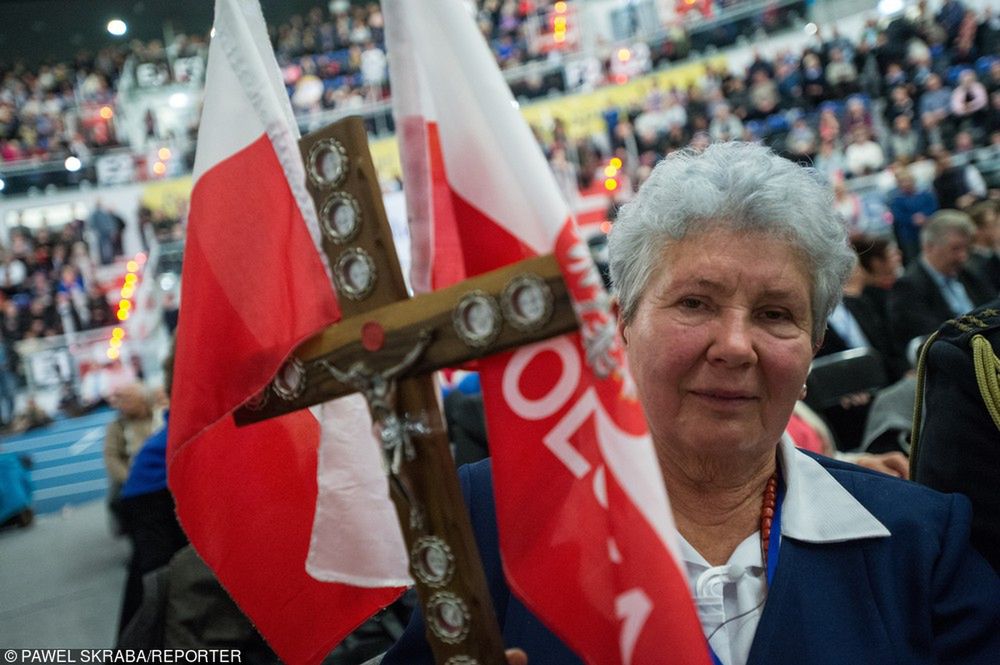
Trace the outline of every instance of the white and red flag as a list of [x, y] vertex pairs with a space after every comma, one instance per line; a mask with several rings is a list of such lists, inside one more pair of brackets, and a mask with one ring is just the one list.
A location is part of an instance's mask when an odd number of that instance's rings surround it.
[[668, 652], [671, 663], [706, 665], [711, 662], [679, 556], [667, 497], [641, 408], [631, 390], [606, 297], [588, 250], [541, 152], [471, 15], [461, 0], [383, 0], [391, 80], [414, 252], [412, 282], [417, 289], [438, 289], [464, 278], [532, 256], [555, 253], [572, 295], [581, 331], [492, 357], [481, 363], [503, 564], [511, 589], [564, 642], [591, 665], [663, 663]]
[[292, 665], [318, 665], [344, 636], [376, 610], [392, 601], [408, 582], [406, 555], [364, 403], [357, 396], [238, 429], [231, 413], [249, 399], [262, 393], [296, 345], [339, 318], [340, 312], [323, 257], [314, 206], [306, 191], [296, 126], [257, 0], [216, 0], [215, 35], [210, 47], [182, 277], [182, 294], [169, 428], [168, 475], [180, 522], [198, 552], [283, 661]]

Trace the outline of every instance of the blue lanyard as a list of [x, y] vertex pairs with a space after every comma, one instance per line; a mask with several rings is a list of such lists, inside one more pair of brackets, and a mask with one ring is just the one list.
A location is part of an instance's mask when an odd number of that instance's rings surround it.
[[[785, 489], [782, 477], [779, 470], [774, 513], [769, 539], [767, 558], [766, 580], [768, 589], [771, 588], [775, 572], [777, 567], [781, 535], [781, 515]], [[709, 644], [708, 649], [714, 665], [723, 665], [722, 662]]]

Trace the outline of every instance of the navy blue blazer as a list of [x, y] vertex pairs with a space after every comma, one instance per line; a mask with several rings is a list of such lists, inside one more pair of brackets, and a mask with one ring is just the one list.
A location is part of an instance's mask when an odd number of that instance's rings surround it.
[[[814, 456], [841, 485], [890, 530], [892, 536], [814, 545], [783, 536], [778, 567], [749, 655], [748, 665], [867, 665], [952, 663], [964, 665], [1000, 665], [1000, 578], [969, 544], [971, 513], [970, 503], [963, 495], [948, 495], [852, 465]], [[505, 582], [500, 560], [489, 459], [460, 469], [462, 485], [505, 645], [524, 649], [535, 665], [578, 665], [582, 662], [511, 594]], [[424, 636], [424, 623], [418, 610], [398, 643], [387, 654], [381, 664], [434, 664]]]

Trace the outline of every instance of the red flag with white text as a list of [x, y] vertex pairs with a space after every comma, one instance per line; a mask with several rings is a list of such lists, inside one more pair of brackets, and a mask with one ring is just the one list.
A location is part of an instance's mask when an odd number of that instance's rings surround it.
[[[185, 251], [169, 433], [168, 475], [180, 522], [201, 557], [282, 660], [291, 665], [318, 665], [344, 636], [376, 610], [392, 601], [408, 582], [405, 552], [363, 400], [350, 398], [242, 428], [235, 426], [231, 412], [251, 398], [280, 399], [268, 386], [280, 368], [287, 382], [300, 379], [293, 364], [283, 365], [295, 346], [341, 316], [320, 247], [315, 209], [307, 193], [296, 128], [257, 0], [216, 0], [215, 35], [210, 47]], [[343, 460], [345, 449], [355, 458], [331, 467], [330, 459]]]
[[511, 589], [565, 643], [591, 665], [644, 665], [662, 663], [667, 649], [672, 663], [706, 665], [711, 662], [690, 594], [663, 483], [645, 421], [626, 370], [607, 297], [591, 257], [535, 139], [519, 112], [495, 61], [466, 7], [459, 0], [383, 0], [391, 80], [414, 255], [412, 281], [416, 289], [441, 288], [463, 278], [537, 255], [554, 253], [571, 292], [581, 331], [488, 358], [481, 365], [503, 564]]

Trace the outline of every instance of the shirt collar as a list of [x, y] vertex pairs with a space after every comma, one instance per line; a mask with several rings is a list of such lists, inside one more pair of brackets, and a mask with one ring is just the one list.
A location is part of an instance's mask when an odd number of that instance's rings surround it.
[[919, 258], [921, 265], [922, 265], [940, 289], [946, 287], [950, 279], [955, 279], [946, 276], [931, 266], [929, 262], [922, 256]]
[[891, 532], [856, 499], [817, 461], [797, 449], [788, 434], [782, 436], [779, 448], [779, 458], [786, 488], [781, 517], [781, 535], [802, 541], [814, 543], [843, 542], [858, 539], [891, 536]]

